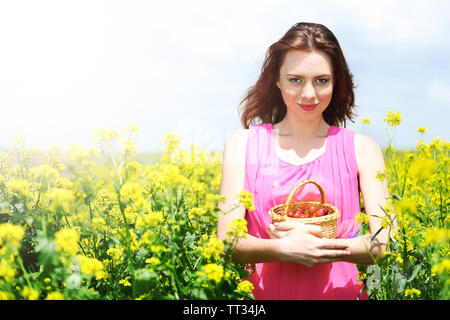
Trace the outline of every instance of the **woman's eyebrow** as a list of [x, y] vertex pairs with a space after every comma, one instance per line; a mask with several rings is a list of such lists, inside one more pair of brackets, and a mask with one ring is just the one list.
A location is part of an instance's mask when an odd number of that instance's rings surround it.
[[[314, 77], [315, 78], [330, 77], [332, 77], [332, 75], [330, 74], [321, 74]], [[303, 77], [305, 76], [298, 74], [294, 74], [291, 73], [287, 74], [287, 76], [294, 77]]]

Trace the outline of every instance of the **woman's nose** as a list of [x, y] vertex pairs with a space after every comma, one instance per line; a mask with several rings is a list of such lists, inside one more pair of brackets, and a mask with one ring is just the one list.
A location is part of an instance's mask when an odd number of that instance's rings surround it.
[[301, 98], [306, 101], [315, 100], [316, 95], [315, 88], [311, 85], [313, 84], [306, 84], [303, 88], [301, 92]]

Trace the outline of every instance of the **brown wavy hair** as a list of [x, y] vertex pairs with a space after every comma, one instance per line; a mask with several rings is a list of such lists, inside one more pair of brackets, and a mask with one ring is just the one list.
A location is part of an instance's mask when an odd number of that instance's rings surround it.
[[328, 55], [332, 62], [335, 82], [331, 101], [323, 114], [324, 119], [329, 125], [340, 126], [342, 123], [345, 128], [347, 119], [353, 122], [354, 112], [354, 90], [353, 76], [349, 69], [337, 39], [328, 28], [321, 24], [301, 22], [291, 27], [282, 38], [270, 46], [266, 53], [260, 76], [254, 86], [250, 87], [239, 105], [242, 111], [241, 122], [247, 130], [251, 124], [256, 124], [258, 119], [261, 123], [278, 123], [285, 117], [287, 110], [286, 106], [281, 95], [280, 89], [276, 86], [276, 82], [279, 78], [279, 71], [288, 50], [322, 51]]

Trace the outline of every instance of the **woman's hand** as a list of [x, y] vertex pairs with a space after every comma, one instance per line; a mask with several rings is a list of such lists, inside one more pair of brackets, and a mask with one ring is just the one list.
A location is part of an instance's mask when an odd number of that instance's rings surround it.
[[269, 225], [268, 233], [272, 239], [280, 239], [281, 245], [281, 250], [285, 261], [289, 261], [299, 263], [309, 267], [313, 266], [317, 263], [326, 263], [338, 261], [351, 254], [345, 239], [332, 239], [322, 238], [322, 228], [316, 225], [309, 225], [298, 222], [287, 221]]

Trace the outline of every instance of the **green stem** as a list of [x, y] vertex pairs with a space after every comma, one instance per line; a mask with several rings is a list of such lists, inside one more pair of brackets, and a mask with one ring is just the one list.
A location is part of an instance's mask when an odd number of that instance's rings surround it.
[[20, 255], [18, 255], [18, 261], [21, 269], [23, 273], [27, 283], [30, 288], [32, 288], [32, 286], [28, 276], [28, 273], [27, 273], [23, 264], [23, 261]]

